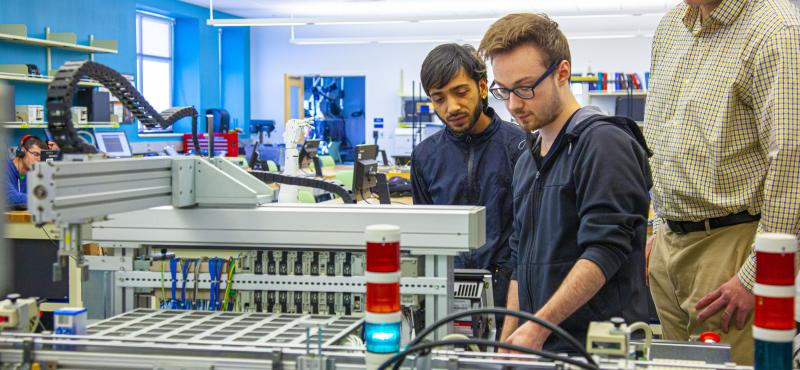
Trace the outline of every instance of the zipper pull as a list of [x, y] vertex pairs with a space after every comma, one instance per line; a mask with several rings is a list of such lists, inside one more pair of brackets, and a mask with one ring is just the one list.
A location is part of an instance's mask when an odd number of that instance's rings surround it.
[[471, 136], [467, 135], [465, 139], [466, 143], [468, 144], [470, 143], [472, 139], [471, 140]]
[[538, 170], [535, 175], [535, 179], [538, 180], [540, 177], [540, 173]]

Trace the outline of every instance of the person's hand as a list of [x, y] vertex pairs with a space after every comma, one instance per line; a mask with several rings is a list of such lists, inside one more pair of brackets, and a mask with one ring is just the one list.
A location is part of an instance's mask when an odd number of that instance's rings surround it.
[[645, 266], [645, 278], [646, 286], [649, 287], [649, 261], [653, 246], [656, 235], [652, 234], [648, 239], [646, 243], [645, 252], [646, 263]]
[[[506, 343], [507, 343], [536, 350], [541, 350], [546, 340], [550, 335], [550, 331], [532, 322], [527, 322], [515, 331], [507, 338]], [[510, 350], [500, 349], [498, 353], [516, 353]]]
[[702, 311], [698, 313], [697, 319], [702, 322], [723, 309], [722, 315], [721, 328], [724, 333], [728, 333], [730, 323], [731, 319], [735, 317], [737, 329], [742, 330], [749, 314], [754, 308], [754, 295], [747, 291], [739, 281], [738, 276], [734, 275], [731, 279], [724, 283], [718, 288], [705, 296], [696, 304], [696, 309]]
[[56, 150], [56, 151], [60, 150], [60, 147], [53, 141], [48, 141], [47, 143], [49, 151], [50, 150]]

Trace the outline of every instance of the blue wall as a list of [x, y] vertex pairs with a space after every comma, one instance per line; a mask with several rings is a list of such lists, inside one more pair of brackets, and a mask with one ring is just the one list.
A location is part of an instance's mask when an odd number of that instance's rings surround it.
[[[47, 26], [53, 32], [75, 32], [79, 43], [88, 44], [89, 34], [94, 34], [95, 39], [109, 39], [118, 40], [119, 54], [96, 54], [95, 61], [105, 64], [123, 73], [136, 75], [136, 32], [135, 19], [137, 8], [175, 18], [174, 105], [194, 105], [203, 116], [205, 109], [222, 107], [230, 110], [232, 122], [236, 118], [239, 128], [249, 131], [250, 90], [249, 85], [249, 28], [226, 29], [222, 35], [224, 56], [222, 62], [222, 83], [220, 79], [219, 43], [218, 28], [205, 25], [209, 13], [207, 9], [173, 0], [74, 0], [69, 2], [61, 0], [2, 0], [0, 4], [0, 24], [27, 24], [29, 36], [43, 38]], [[42, 71], [46, 64], [45, 48], [0, 42], [0, 64], [36, 63]], [[44, 104], [47, 85], [16, 83], [16, 104]], [[86, 54], [53, 49], [52, 54], [53, 69], [68, 60], [89, 59]], [[120, 127], [127, 132], [131, 141], [166, 140], [139, 137], [137, 124], [125, 124]], [[12, 142], [14, 146], [21, 136], [28, 133], [43, 135], [43, 130], [14, 130]], [[185, 119], [175, 125], [176, 132], [190, 132], [190, 119]], [[215, 12], [215, 18], [233, 18], [229, 15]]]

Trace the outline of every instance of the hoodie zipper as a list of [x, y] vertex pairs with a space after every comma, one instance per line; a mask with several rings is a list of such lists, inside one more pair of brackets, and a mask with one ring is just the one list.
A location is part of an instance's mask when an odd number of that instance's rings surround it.
[[476, 203], [474, 187], [473, 181], [474, 175], [474, 170], [473, 166], [474, 158], [474, 148], [471, 144], [472, 140], [470, 136], [466, 136], [465, 141], [467, 145], [468, 149], [467, 158], [467, 203], [472, 204]]
[[[532, 184], [533, 190], [533, 195], [531, 201], [531, 211], [530, 216], [533, 223], [532, 227], [533, 231], [532, 237], [535, 238], [538, 232], [539, 218], [542, 204], [544, 184], [545, 183], [547, 174], [554, 163], [558, 158], [565, 145], [563, 141], [558, 147], [549, 149], [554, 152], [550, 158], [542, 158], [541, 167], [538, 167]], [[568, 141], [568, 151], [567, 155], [571, 155], [572, 145], [572, 139], [566, 135], [563, 139]], [[532, 251], [527, 251], [526, 259], [530, 259]], [[530, 250], [535, 248], [526, 248]]]
[[[538, 232], [538, 222], [543, 195], [543, 187], [544, 179], [540, 171], [537, 169], [533, 183], [533, 195], [531, 201], [531, 212], [530, 216], [533, 223], [532, 238], [535, 239]], [[526, 260], [530, 258], [534, 248], [526, 248]]]

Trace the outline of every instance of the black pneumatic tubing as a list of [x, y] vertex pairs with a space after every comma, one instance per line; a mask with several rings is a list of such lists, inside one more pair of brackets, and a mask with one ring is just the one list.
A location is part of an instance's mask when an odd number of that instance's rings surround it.
[[[116, 71], [104, 65], [91, 61], [75, 61], [65, 63], [57, 72], [53, 80], [48, 86], [46, 102], [48, 123], [48, 129], [56, 142], [64, 153], [96, 153], [96, 149], [79, 138], [75, 130], [71, 112], [73, 97], [82, 78], [88, 77], [98, 81], [106, 88], [146, 127], [153, 127], [157, 125], [163, 128], [169, 127], [178, 120], [185, 117], [192, 117], [193, 134], [196, 132], [196, 110], [192, 106], [171, 108], [159, 114], [130, 83], [126, 78]], [[194, 134], [194, 146], [199, 152], [199, 145]]]
[[442, 319], [427, 327], [422, 331], [408, 344], [408, 348], [412, 347], [420, 343], [423, 338], [441, 326], [460, 318], [483, 314], [489, 314], [510, 315], [515, 317], [533, 322], [546, 328], [563, 339], [574, 348], [591, 364], [597, 366], [597, 364], [585, 348], [581, 346], [577, 340], [561, 328], [529, 313], [521, 311], [514, 311], [502, 308], [483, 308], [459, 312], [450, 315]]
[[327, 181], [309, 178], [288, 176], [264, 171], [252, 170], [248, 172], [260, 180], [266, 183], [270, 183], [274, 182], [283, 184], [315, 188], [327, 191], [335, 194], [342, 198], [344, 204], [355, 204], [356, 202], [350, 192], [338, 185]]
[[392, 363], [396, 367], [402, 365], [402, 361], [411, 353], [428, 350], [437, 347], [452, 345], [469, 345], [474, 344], [478, 345], [498, 347], [524, 353], [538, 356], [552, 360], [569, 364], [589, 370], [599, 370], [598, 366], [592, 364], [588, 364], [574, 359], [547, 351], [534, 349], [491, 340], [475, 339], [453, 339], [421, 344], [408, 348], [396, 354], [381, 365], [377, 370], [386, 370]]

